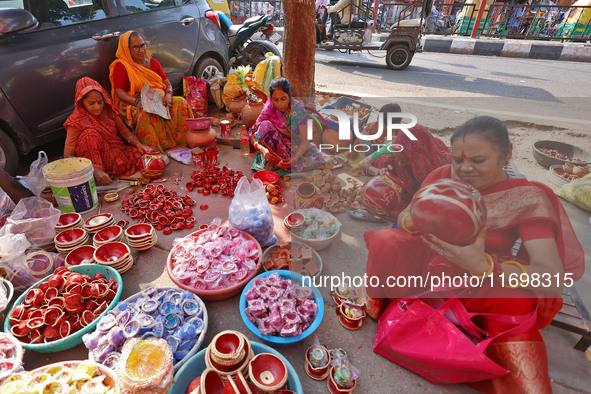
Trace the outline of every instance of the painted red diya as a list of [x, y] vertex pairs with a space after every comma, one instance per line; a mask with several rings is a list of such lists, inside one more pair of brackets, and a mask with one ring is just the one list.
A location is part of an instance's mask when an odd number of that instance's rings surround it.
[[330, 362], [331, 358], [330, 353], [325, 345], [313, 345], [307, 349], [305, 356], [305, 371], [313, 380], [323, 380], [327, 378], [331, 366]]
[[150, 179], [155, 179], [161, 177], [166, 167], [166, 164], [160, 153], [156, 151], [152, 151], [150, 152], [146, 152], [139, 160], [137, 164], [138, 169], [143, 177]]
[[423, 237], [431, 233], [444, 241], [457, 245], [464, 246], [473, 243], [486, 221], [486, 210], [482, 196], [474, 187], [462, 181], [451, 179], [442, 179], [418, 190], [414, 196], [410, 206], [413, 225]]
[[373, 177], [364, 183], [360, 190], [360, 199], [365, 208], [372, 213], [377, 216], [389, 219], [395, 219], [392, 212], [397, 208], [400, 201], [400, 195], [402, 192], [402, 183], [398, 178], [388, 173]]
[[337, 307], [336, 312], [339, 317], [339, 321], [342, 326], [350, 330], [356, 330], [360, 329], [363, 324], [363, 320], [366, 316], [366, 314], [363, 306], [358, 305], [347, 302], [343, 302]]
[[[328, 389], [331, 394], [346, 394], [353, 393], [357, 385], [357, 380], [353, 378], [351, 373], [347, 367], [343, 366], [339, 368], [332, 367], [329, 373], [329, 378], [327, 381], [327, 385]], [[344, 382], [348, 383], [346, 387], [343, 387]]]
[[273, 392], [282, 389], [286, 386], [288, 377], [288, 371], [284, 362], [278, 357], [270, 353], [259, 353], [250, 361], [248, 374], [251, 382], [260, 390], [264, 392]]
[[284, 221], [284, 225], [291, 231], [295, 231], [301, 228], [304, 223], [304, 215], [298, 212], [294, 212], [285, 217]]

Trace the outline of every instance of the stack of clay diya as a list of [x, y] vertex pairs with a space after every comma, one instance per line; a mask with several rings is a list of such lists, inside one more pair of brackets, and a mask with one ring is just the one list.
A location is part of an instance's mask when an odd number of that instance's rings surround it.
[[59, 219], [55, 227], [55, 231], [56, 235], [66, 230], [77, 228], [83, 228], [83, 223], [81, 215], [77, 213], [68, 213], [66, 214], [62, 214]]
[[69, 267], [76, 266], [82, 264], [94, 264], [94, 256], [95, 248], [91, 245], [84, 245], [80, 246], [73, 250], [66, 256], [64, 266], [68, 268]]
[[75, 228], [73, 229], [65, 230], [56, 235], [54, 239], [55, 245], [58, 252], [66, 255], [73, 250], [82, 245], [86, 245], [89, 239], [88, 233], [84, 229], [80, 228]]
[[202, 375], [192, 381], [190, 387], [196, 393], [221, 392], [234, 394], [247, 393], [294, 393], [286, 389], [288, 377], [287, 366], [280, 358], [270, 353], [260, 353], [255, 356], [249, 341], [242, 333], [228, 329], [216, 335], [206, 350], [205, 358], [206, 368]]
[[321, 345], [317, 343], [308, 348], [305, 355], [305, 371], [312, 379], [320, 381], [328, 378], [327, 383], [328, 390], [332, 394], [348, 394], [353, 392], [357, 385], [357, 379], [359, 375], [359, 371], [350, 363], [347, 352], [342, 349], [333, 349], [329, 350], [325, 345]]
[[125, 235], [127, 239], [129, 245], [132, 249], [141, 251], [149, 249], [156, 244], [158, 238], [157, 237], [154, 227], [149, 224], [142, 223], [140, 224], [136, 224], [131, 226], [125, 230]]
[[115, 269], [121, 274], [126, 272], [133, 266], [133, 258], [129, 246], [121, 242], [110, 242], [97, 248], [94, 253], [94, 259], [98, 264], [110, 266]]
[[357, 293], [356, 289], [350, 289], [346, 286], [335, 288], [331, 293], [331, 295], [336, 305], [336, 313], [342, 326], [350, 330], [359, 330], [363, 324], [363, 320], [366, 316], [365, 307]]
[[118, 226], [110, 226], [102, 229], [95, 234], [93, 238], [93, 244], [95, 248], [99, 247], [110, 242], [119, 242], [123, 240], [123, 229]]
[[168, 190], [162, 185], [148, 185], [144, 190], [134, 194], [130, 197], [122, 201], [122, 205], [121, 209], [135, 219], [138, 219], [138, 224], [145, 223], [150, 223], [155, 226], [156, 230], [161, 231], [166, 235], [171, 234], [173, 230], [192, 229], [194, 226], [195, 219], [192, 215], [193, 211], [191, 207], [196, 203], [188, 196], [178, 196], [176, 191]]
[[114, 223], [113, 215], [109, 213], [102, 214], [96, 215], [85, 221], [84, 228], [88, 234], [96, 234], [101, 230], [105, 228], [113, 225]]

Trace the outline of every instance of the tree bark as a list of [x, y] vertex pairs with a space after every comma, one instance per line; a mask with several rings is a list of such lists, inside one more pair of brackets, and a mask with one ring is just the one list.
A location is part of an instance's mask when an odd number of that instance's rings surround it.
[[283, 76], [290, 80], [292, 88], [292, 96], [302, 98], [315, 98], [315, 84], [314, 80], [315, 66], [315, 49], [316, 45], [315, 22], [315, 0], [283, 0], [283, 7], [285, 19], [285, 24], [283, 42]]

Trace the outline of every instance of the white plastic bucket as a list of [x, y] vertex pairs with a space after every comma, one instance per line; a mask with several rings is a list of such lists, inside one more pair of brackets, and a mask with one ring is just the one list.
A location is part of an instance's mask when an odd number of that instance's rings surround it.
[[85, 158], [65, 158], [50, 163], [43, 167], [43, 173], [45, 178], [49, 184], [58, 203], [60, 210], [65, 213], [74, 212], [83, 213], [93, 208], [98, 205], [98, 196], [95, 181], [93, 175], [94, 169], [90, 160]]

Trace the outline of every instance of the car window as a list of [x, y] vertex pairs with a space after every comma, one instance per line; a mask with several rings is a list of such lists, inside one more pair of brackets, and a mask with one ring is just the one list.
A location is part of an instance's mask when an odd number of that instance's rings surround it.
[[187, 2], [182, 0], [124, 0], [122, 1], [128, 13], [136, 13], [148, 11], [155, 9], [168, 8]]
[[20, 3], [19, 8], [24, 8], [36, 17], [39, 23], [38, 30], [40, 30], [95, 20], [105, 19], [107, 16], [101, 0], [34, 0], [14, 1], [0, 1], [0, 8], [6, 3]]

